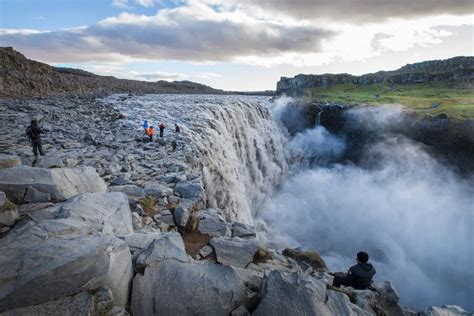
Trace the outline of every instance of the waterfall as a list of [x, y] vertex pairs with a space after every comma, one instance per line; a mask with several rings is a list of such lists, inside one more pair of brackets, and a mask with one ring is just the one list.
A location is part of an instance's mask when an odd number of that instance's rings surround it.
[[253, 222], [252, 211], [256, 212], [266, 197], [271, 195], [274, 188], [280, 183], [282, 176], [288, 169], [283, 148], [285, 138], [265, 105], [266, 99], [261, 97], [239, 96], [170, 95], [149, 95], [132, 98], [116, 105], [128, 116], [134, 118], [134, 124], [139, 127], [142, 118], [148, 118], [150, 122], [164, 122], [168, 126], [179, 124], [185, 137], [189, 138], [189, 146], [193, 147], [192, 152], [199, 156], [202, 172], [202, 178], [206, 193], [208, 207], [217, 207], [223, 209], [228, 219], [249, 223]]
[[321, 117], [323, 112], [322, 108], [321, 111], [318, 112], [316, 119], [316, 126], [320, 126], [321, 124]]

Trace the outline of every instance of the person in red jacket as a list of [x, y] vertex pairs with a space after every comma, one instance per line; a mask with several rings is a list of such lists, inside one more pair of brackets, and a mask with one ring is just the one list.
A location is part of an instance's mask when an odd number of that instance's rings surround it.
[[145, 131], [147, 135], [148, 137], [149, 135], [150, 141], [151, 143], [153, 140], [154, 131], [153, 126], [150, 126], [150, 127], [145, 130]]
[[160, 137], [162, 138], [164, 133], [165, 125], [165, 124], [161, 122], [159, 126], [160, 132]]

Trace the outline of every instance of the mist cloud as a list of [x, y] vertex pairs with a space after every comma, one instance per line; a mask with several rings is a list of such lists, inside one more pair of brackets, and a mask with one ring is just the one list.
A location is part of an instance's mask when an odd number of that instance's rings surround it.
[[[368, 250], [377, 269], [376, 280], [392, 280], [402, 298], [402, 303], [421, 308], [431, 305], [456, 304], [472, 310], [474, 306], [471, 299], [474, 295], [474, 273], [471, 268], [474, 263], [473, 234], [474, 212], [474, 187], [472, 181], [459, 178], [449, 167], [442, 164], [428, 153], [423, 145], [396, 134], [386, 133], [379, 141], [366, 149], [361, 166], [348, 163], [327, 165], [319, 164], [309, 169], [304, 163], [275, 196], [268, 200], [260, 215], [267, 228], [266, 239], [278, 248], [301, 246], [306, 249], [319, 250], [333, 270], [346, 271], [348, 266], [354, 264], [354, 256], [358, 250]], [[299, 134], [289, 142], [288, 148], [304, 146], [306, 152], [318, 155], [324, 160], [332, 160], [333, 148], [339, 148], [344, 140], [325, 131], [323, 127], [317, 127], [311, 131]], [[359, 114], [356, 110], [351, 111], [352, 117], [369, 117], [367, 124], [376, 124], [384, 134], [383, 125], [396, 118], [397, 110], [384, 113], [384, 109], [363, 108]]]

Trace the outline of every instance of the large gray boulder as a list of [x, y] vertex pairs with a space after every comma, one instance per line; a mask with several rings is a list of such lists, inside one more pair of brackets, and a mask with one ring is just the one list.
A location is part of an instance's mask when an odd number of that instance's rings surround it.
[[144, 251], [138, 255], [136, 262], [137, 269], [143, 269], [148, 266], [156, 264], [168, 259], [173, 259], [182, 262], [189, 262], [189, 259], [186, 253], [184, 243], [182, 238], [179, 233], [165, 233], [159, 237], [154, 239]]
[[82, 221], [96, 230], [107, 234], [120, 235], [125, 235], [133, 233], [132, 217], [127, 198], [124, 193], [116, 192], [108, 192], [106, 193], [86, 193], [78, 195], [68, 200], [53, 207], [47, 208], [30, 214], [31, 218], [38, 222], [47, 219], [76, 219]]
[[77, 316], [85, 316], [94, 315], [95, 311], [95, 303], [94, 296], [86, 292], [82, 292], [70, 297], [66, 297], [42, 304], [24, 307], [6, 311], [0, 314], [2, 316]]
[[12, 168], [21, 165], [21, 159], [19, 156], [2, 154], [0, 152], [0, 169]]
[[300, 315], [370, 315], [355, 305], [350, 303], [349, 299], [344, 298], [345, 294], [327, 291], [324, 283], [312, 278], [306, 274], [295, 272], [289, 273], [283, 272], [271, 271], [264, 283], [261, 293], [261, 300], [256, 310], [252, 315], [271, 315], [275, 316]]
[[62, 219], [58, 220], [45, 220], [38, 224], [28, 223], [23, 226], [12, 231], [6, 236], [0, 240], [0, 311], [40, 304], [76, 294], [85, 290], [106, 287], [112, 291], [115, 305], [125, 306], [128, 300], [130, 284], [133, 274], [130, 251], [126, 243], [112, 236], [93, 232], [90, 227], [83, 222], [73, 219]]
[[378, 282], [374, 283], [374, 287], [377, 291], [367, 290], [353, 290], [353, 292], [356, 296], [356, 304], [363, 309], [372, 313], [376, 313], [376, 311], [384, 311], [388, 315], [403, 315], [403, 310], [399, 303], [399, 296], [396, 290], [390, 281], [385, 281], [383, 282]]
[[258, 250], [260, 245], [256, 239], [244, 239], [236, 237], [232, 238], [228, 237], [220, 237], [218, 238], [214, 238], [209, 242], [215, 251], [217, 260], [221, 264], [244, 268], [251, 262], [252, 262], [255, 254]]
[[195, 213], [195, 216], [198, 222], [197, 226], [197, 230], [202, 234], [206, 234], [213, 237], [230, 236], [231, 232], [229, 226], [226, 222], [223, 215], [222, 211], [218, 209], [204, 209]]
[[170, 316], [177, 315], [181, 316], [190, 315], [228, 315], [233, 310], [247, 302], [246, 288], [236, 272], [231, 267], [207, 263], [184, 263], [174, 260], [165, 260], [159, 264], [147, 267], [143, 275], [139, 274], [134, 278], [131, 306], [133, 315], [166, 315]]
[[107, 188], [106, 184], [99, 176], [93, 167], [88, 167], [47, 169], [22, 166], [5, 169], [0, 169], [0, 190], [4, 191], [9, 199], [18, 204], [25, 203], [24, 197], [27, 189], [31, 187], [37, 191], [50, 194], [52, 201], [63, 201], [73, 196], [81, 193], [106, 192]]
[[204, 190], [201, 184], [193, 182], [178, 182], [175, 187], [175, 191], [180, 197], [185, 198], [195, 198], [200, 197], [203, 193]]

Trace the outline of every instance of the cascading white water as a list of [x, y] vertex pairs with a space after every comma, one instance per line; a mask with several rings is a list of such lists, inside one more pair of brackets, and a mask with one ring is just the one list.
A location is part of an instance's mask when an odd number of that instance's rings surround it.
[[[228, 96], [149, 95], [115, 103], [139, 128], [143, 119], [148, 118], [153, 124], [163, 121], [169, 126], [178, 123], [192, 148], [191, 152], [199, 156], [209, 206], [223, 208], [230, 219], [251, 223], [256, 217], [267, 230], [260, 236], [277, 248], [298, 246], [319, 251], [332, 269], [346, 269], [357, 250], [368, 250], [377, 268], [376, 280], [392, 279], [399, 290], [403, 303], [422, 308], [429, 304], [459, 304], [468, 309], [474, 307], [469, 299], [474, 291], [472, 264], [474, 260], [472, 245], [472, 232], [474, 196], [472, 182], [461, 179], [448, 168], [429, 155], [423, 146], [402, 136], [388, 135], [372, 147], [363, 150], [367, 155], [364, 166], [351, 163], [335, 163], [347, 149], [346, 140], [330, 133], [322, 125], [300, 132], [290, 139], [279, 127], [265, 107], [266, 104], [276, 116], [284, 112], [285, 100], [268, 105], [265, 98]], [[384, 124], [401, 118], [396, 107], [374, 109], [355, 109], [354, 118], [383, 134]], [[292, 163], [291, 172], [277, 192], [271, 193], [288, 169], [286, 159]]]
[[228, 218], [247, 223], [253, 223], [252, 210], [257, 210], [264, 199], [271, 194], [274, 188], [280, 181], [287, 168], [283, 147], [285, 140], [280, 128], [274, 122], [269, 111], [264, 105], [266, 98], [245, 96], [172, 95], [148, 95], [139, 97], [133, 97], [119, 102], [116, 96], [111, 100], [140, 129], [142, 120], [148, 119], [150, 124], [156, 126], [162, 121], [171, 128], [177, 123], [185, 136], [189, 138], [190, 145], [200, 156], [202, 168], [202, 177], [209, 207], [217, 207], [225, 210]]

